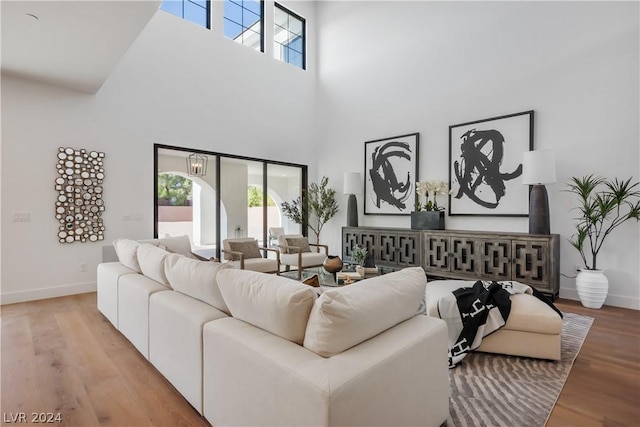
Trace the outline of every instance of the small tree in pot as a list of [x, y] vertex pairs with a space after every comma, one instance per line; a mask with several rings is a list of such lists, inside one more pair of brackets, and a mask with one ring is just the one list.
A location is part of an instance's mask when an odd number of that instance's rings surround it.
[[[571, 245], [578, 250], [585, 266], [577, 278], [576, 285], [581, 301], [586, 307], [595, 308], [600, 308], [605, 301], [608, 290], [608, 281], [601, 270], [597, 270], [597, 257], [607, 236], [616, 228], [630, 219], [640, 220], [640, 199], [639, 182], [632, 183], [630, 178], [626, 180], [608, 180], [602, 177], [591, 175], [580, 178], [572, 177], [568, 185], [569, 191], [577, 195], [579, 199], [579, 205], [576, 209], [581, 213], [577, 218], [576, 233], [570, 241]], [[590, 263], [586, 255], [590, 255]]]
[[320, 244], [319, 237], [323, 227], [339, 210], [338, 205], [335, 199], [335, 190], [328, 187], [328, 178], [324, 175], [319, 184], [313, 183], [309, 184], [308, 198], [308, 209], [302, 202], [301, 196], [290, 202], [283, 202], [281, 206], [284, 215], [293, 221], [298, 224], [303, 224], [303, 219], [307, 218], [308, 222], [308, 226], [314, 233], [316, 237], [316, 242]]

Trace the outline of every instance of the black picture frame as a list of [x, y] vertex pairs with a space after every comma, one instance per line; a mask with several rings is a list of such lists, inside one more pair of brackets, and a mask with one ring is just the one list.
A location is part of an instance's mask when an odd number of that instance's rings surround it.
[[415, 202], [415, 186], [418, 179], [419, 133], [412, 133], [403, 135], [375, 140], [365, 142], [364, 215], [409, 215], [414, 208]]
[[450, 191], [448, 216], [484, 216], [529, 217], [529, 186], [522, 184], [522, 154], [534, 148], [534, 110], [453, 125], [449, 127], [449, 185]]

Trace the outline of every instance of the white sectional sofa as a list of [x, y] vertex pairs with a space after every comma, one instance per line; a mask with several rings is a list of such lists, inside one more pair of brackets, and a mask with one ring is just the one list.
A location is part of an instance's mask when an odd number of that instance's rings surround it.
[[236, 269], [224, 264], [189, 259], [189, 240], [185, 237], [148, 241], [144, 243], [121, 239], [113, 243], [121, 261], [98, 265], [98, 308], [175, 387], [212, 425], [311, 425], [316, 426], [347, 425], [404, 425], [439, 426], [448, 418], [449, 384], [447, 362], [447, 333], [444, 321], [418, 313], [427, 283], [421, 268], [407, 269], [318, 294], [315, 289], [293, 280], [274, 275]]

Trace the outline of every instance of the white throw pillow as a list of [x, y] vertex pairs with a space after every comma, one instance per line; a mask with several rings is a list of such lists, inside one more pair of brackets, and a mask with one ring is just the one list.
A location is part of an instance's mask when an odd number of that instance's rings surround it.
[[137, 255], [137, 250], [140, 245], [141, 244], [136, 241], [128, 239], [121, 238], [114, 240], [113, 245], [117, 255], [120, 263], [129, 268], [139, 273], [142, 273], [138, 260]]
[[223, 270], [233, 268], [229, 265], [217, 262], [196, 260], [177, 254], [170, 254], [165, 261], [165, 273], [170, 285], [174, 290], [204, 302], [227, 314], [231, 314], [219, 289], [217, 278], [219, 272]]
[[297, 344], [302, 344], [308, 319], [317, 294], [308, 286], [293, 280], [274, 275], [245, 270], [229, 269], [218, 272], [217, 278], [219, 287], [232, 316]]
[[415, 267], [364, 280], [348, 286], [325, 291], [316, 301], [310, 315], [304, 341], [304, 347], [324, 357], [330, 357], [340, 353], [416, 315], [424, 297], [427, 277], [421, 267]]
[[139, 245], [137, 252], [138, 261], [142, 274], [147, 277], [166, 286], [170, 286], [170, 285], [165, 274], [165, 259], [170, 254], [166, 251], [148, 243], [144, 243]]

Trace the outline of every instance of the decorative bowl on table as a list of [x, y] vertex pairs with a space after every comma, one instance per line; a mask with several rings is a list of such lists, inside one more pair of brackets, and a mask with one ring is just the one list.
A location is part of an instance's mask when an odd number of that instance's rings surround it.
[[326, 259], [324, 260], [323, 264], [323, 268], [328, 272], [334, 274], [342, 270], [343, 266], [343, 263], [339, 256], [335, 255], [328, 255]]

